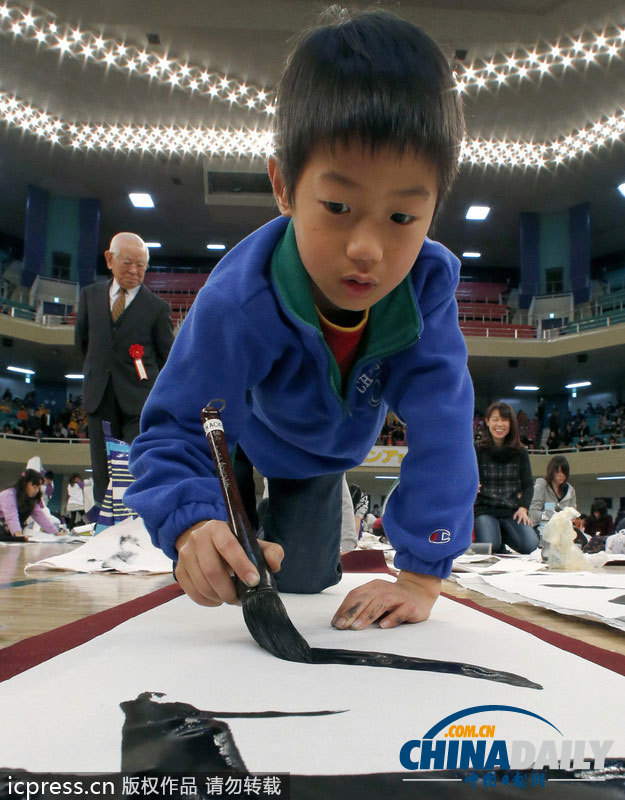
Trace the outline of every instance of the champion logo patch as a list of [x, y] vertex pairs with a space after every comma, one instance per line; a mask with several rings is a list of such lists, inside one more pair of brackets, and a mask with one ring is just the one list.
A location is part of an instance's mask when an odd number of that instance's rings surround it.
[[437, 529], [431, 533], [429, 537], [429, 541], [433, 543], [445, 543], [449, 542], [451, 538], [451, 534], [449, 530], [445, 529]]

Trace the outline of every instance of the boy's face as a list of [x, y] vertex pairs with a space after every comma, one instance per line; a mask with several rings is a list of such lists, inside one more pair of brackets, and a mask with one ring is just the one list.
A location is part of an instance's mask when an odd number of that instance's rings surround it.
[[300, 256], [311, 280], [314, 299], [321, 312], [332, 321], [340, 322], [344, 311], [364, 311], [392, 291], [409, 273], [419, 253], [432, 220], [437, 200], [437, 172], [427, 160], [410, 151], [400, 155], [395, 149], [381, 149], [373, 153], [357, 144], [347, 147], [337, 144], [333, 151], [323, 146], [315, 150], [303, 170], [295, 189], [293, 202], [289, 202], [276, 161], [270, 159], [269, 172], [281, 214], [292, 217]]

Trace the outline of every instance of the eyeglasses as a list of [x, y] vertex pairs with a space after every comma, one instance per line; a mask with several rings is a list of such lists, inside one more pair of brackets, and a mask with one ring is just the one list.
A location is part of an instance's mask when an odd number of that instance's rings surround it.
[[119, 258], [120, 263], [125, 267], [129, 268], [134, 265], [137, 269], [141, 270], [145, 270], [147, 268], [148, 264], [144, 262], [131, 259], [127, 258]]

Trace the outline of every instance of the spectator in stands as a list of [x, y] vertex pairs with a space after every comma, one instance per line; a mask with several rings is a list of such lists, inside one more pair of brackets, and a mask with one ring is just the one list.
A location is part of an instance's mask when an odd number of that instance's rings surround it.
[[614, 421], [608, 419], [605, 414], [601, 415], [597, 423], [597, 431], [601, 433], [612, 430], [614, 427]]
[[616, 533], [625, 527], [625, 504], [620, 506], [615, 519], [614, 524], [614, 529]]
[[558, 455], [552, 458], [548, 464], [545, 478], [538, 478], [534, 485], [533, 495], [528, 514], [531, 524], [539, 529], [539, 533], [542, 528], [551, 518], [553, 514], [567, 507], [577, 508], [577, 503], [575, 489], [568, 481], [570, 470], [569, 462], [564, 456]]
[[78, 434], [78, 417], [76, 412], [74, 411], [71, 416], [68, 426], [68, 434], [69, 438], [77, 438]]
[[614, 435], [609, 436], [609, 444], [608, 442], [609, 449], [617, 449], [618, 445], [618, 441]]
[[614, 533], [614, 524], [611, 516], [606, 512], [608, 511], [606, 502], [602, 499], [596, 499], [591, 506], [591, 511], [585, 526], [585, 532], [588, 537], [599, 536], [607, 536]]
[[557, 430], [550, 430], [546, 443], [547, 450], [557, 449], [560, 445], [560, 439]]
[[55, 424], [53, 428], [52, 435], [55, 438], [67, 438], [68, 432], [67, 430], [60, 421]]
[[585, 438], [590, 436], [590, 429], [588, 424], [585, 419], [582, 419], [579, 424], [578, 429], [578, 434], [580, 438]]
[[12, 433], [12, 429], [10, 424], [9, 423], [5, 423], [3, 430], [4, 434], [8, 434]]
[[528, 509], [532, 499], [533, 485], [529, 456], [520, 441], [514, 410], [506, 403], [500, 401], [492, 404], [486, 411], [486, 429], [477, 451], [480, 485], [474, 507], [475, 521], [475, 538], [477, 542], [490, 542], [494, 552], [502, 552], [504, 544], [521, 553], [530, 553], [538, 547], [538, 537], [530, 523]]
[[0, 541], [27, 541], [28, 537], [23, 534], [23, 530], [31, 517], [47, 533], [56, 534], [60, 532], [43, 508], [41, 501], [42, 497], [42, 475], [35, 470], [25, 469], [21, 474], [14, 486], [0, 492]]
[[551, 433], [559, 434], [559, 410], [556, 408], [554, 408], [550, 416], [549, 421], [549, 428]]
[[569, 421], [567, 422], [562, 435], [560, 444], [568, 447], [572, 442], [574, 436], [573, 423]]
[[38, 421], [38, 426], [43, 436], [46, 437], [51, 436], [53, 419], [49, 408], [48, 408], [42, 403], [37, 411]]
[[539, 432], [543, 429], [546, 407], [545, 398], [540, 397], [537, 405], [536, 416], [538, 420], [538, 430]]
[[173, 331], [170, 306], [142, 284], [149, 259], [149, 252], [143, 240], [134, 233], [120, 233], [113, 237], [105, 256], [107, 266], [112, 274], [112, 281], [93, 284], [82, 289], [75, 329], [75, 341], [84, 356], [83, 406], [88, 416], [88, 421], [95, 501], [101, 505], [108, 483], [108, 468], [102, 422], [108, 420], [114, 437], [131, 443], [139, 432], [139, 419], [144, 404], [158, 374], [166, 360], [173, 341]]

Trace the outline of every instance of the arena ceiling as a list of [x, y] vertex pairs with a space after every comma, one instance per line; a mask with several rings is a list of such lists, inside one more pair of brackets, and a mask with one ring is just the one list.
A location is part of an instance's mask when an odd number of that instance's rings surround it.
[[[191, 258], [205, 256], [207, 241], [221, 241], [230, 246], [277, 213], [271, 199], [248, 175], [263, 175], [272, 92], [292, 35], [315, 20], [323, 4], [313, 0], [181, 0], [177, 2], [110, 0], [49, 0], [44, 5], [0, 0], [0, 232], [23, 237], [28, 183], [71, 197], [100, 197], [102, 204], [101, 250], [117, 230], [135, 230], [147, 240], [162, 242], [161, 254]], [[407, 0], [395, 3], [378, 3], [416, 23], [437, 39], [457, 66], [457, 81], [462, 82], [468, 128], [467, 147], [458, 182], [441, 215], [435, 234], [457, 253], [475, 249], [482, 253], [480, 265], [518, 268], [518, 216], [521, 211], [556, 212], [583, 201], [591, 203], [591, 256], [597, 257], [625, 249], [625, 200], [615, 188], [625, 181], [625, 2], [598, 0]], [[157, 203], [153, 210], [134, 210], [127, 197], [129, 191], [148, 191]], [[484, 223], [466, 222], [464, 212], [473, 203], [493, 206]]]

